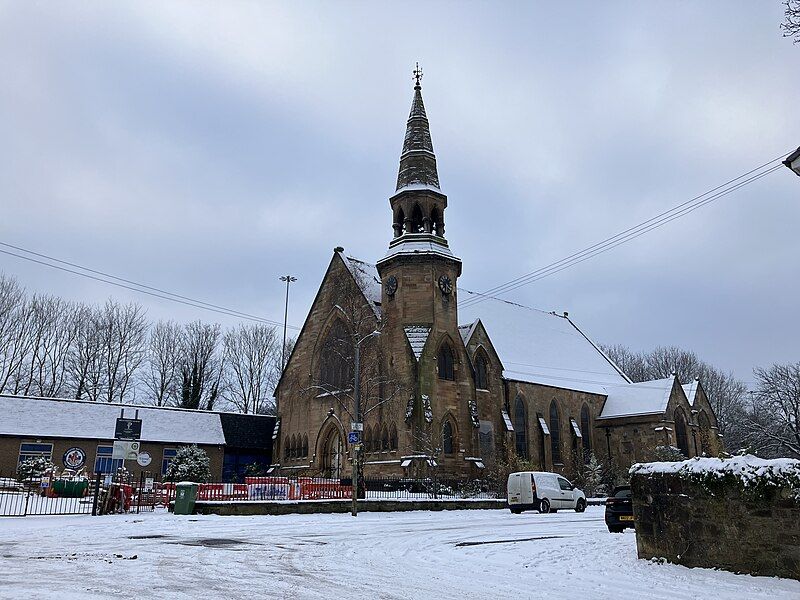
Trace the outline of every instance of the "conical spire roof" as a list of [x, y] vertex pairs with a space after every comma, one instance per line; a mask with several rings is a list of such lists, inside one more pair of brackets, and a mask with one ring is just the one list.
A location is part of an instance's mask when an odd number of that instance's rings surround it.
[[414, 89], [414, 96], [410, 113], [401, 157], [397, 183], [397, 190], [413, 185], [423, 185], [439, 189], [439, 182], [436, 161], [431, 138], [428, 120], [426, 114], [419, 81], [422, 72], [417, 71], [417, 79]]

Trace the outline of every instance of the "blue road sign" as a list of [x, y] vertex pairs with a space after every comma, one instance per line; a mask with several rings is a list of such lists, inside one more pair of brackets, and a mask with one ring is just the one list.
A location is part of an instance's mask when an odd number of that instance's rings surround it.
[[360, 440], [360, 432], [354, 431], [348, 433], [348, 443], [353, 444], [357, 444]]

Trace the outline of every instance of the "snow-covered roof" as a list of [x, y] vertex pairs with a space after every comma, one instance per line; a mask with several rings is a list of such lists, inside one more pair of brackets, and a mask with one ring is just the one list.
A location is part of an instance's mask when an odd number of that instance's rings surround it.
[[662, 413], [666, 411], [675, 379], [675, 376], [664, 379], [630, 384], [619, 386], [608, 387], [608, 397], [599, 418], [614, 418], [639, 415]]
[[431, 328], [430, 326], [418, 325], [404, 326], [405, 333], [416, 359], [419, 360], [420, 357], [428, 338]]
[[692, 382], [681, 386], [685, 394], [690, 405], [694, 406], [696, 398], [698, 386], [699, 386], [699, 381], [696, 377]]
[[458, 260], [454, 255], [448, 246], [447, 242], [442, 238], [429, 234], [406, 234], [390, 242], [388, 250], [382, 261], [394, 256], [400, 255], [433, 254]]
[[460, 325], [458, 327], [459, 333], [465, 345], [471, 337], [479, 321], [475, 320], [472, 324]]
[[412, 191], [431, 191], [439, 194], [443, 194], [442, 190], [437, 186], [432, 184], [424, 183], [412, 183], [414, 184], [409, 184], [397, 189], [392, 196], [396, 196], [402, 193]]
[[[565, 316], [534, 309], [510, 302], [484, 296], [483, 301], [465, 306], [459, 305], [459, 320], [473, 324], [480, 319], [503, 365], [503, 376], [509, 379], [605, 395], [608, 386], [627, 385], [629, 379]], [[466, 290], [461, 290], [460, 301], [479, 297]], [[471, 325], [470, 336], [475, 327]]]
[[359, 286], [367, 299], [370, 303], [378, 316], [380, 316], [381, 294], [382, 289], [380, 280], [375, 265], [352, 257], [343, 257], [344, 261]]
[[219, 414], [205, 411], [199, 411], [58, 399], [46, 399], [0, 395], [0, 435], [25, 436], [47, 438], [51, 437], [114, 440], [116, 419], [124, 407], [126, 417], [133, 418], [136, 409], [142, 422], [142, 432], [141, 441], [195, 444], [225, 445], [225, 438]]

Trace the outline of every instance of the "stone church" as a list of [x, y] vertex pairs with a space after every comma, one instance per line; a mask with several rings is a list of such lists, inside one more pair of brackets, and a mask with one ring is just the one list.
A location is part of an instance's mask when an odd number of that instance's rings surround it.
[[337, 246], [275, 392], [278, 420], [274, 436], [274, 466], [279, 473], [347, 477], [357, 449], [367, 474], [414, 476], [436, 469], [439, 474], [478, 476], [495, 461], [514, 453], [532, 462], [538, 469], [572, 474], [593, 452], [601, 462], [624, 466], [649, 458], [656, 446], [675, 445], [688, 457], [721, 450], [715, 415], [699, 380], [682, 387], [676, 377], [636, 384], [564, 313], [548, 312], [469, 292], [458, 287], [463, 262], [454, 254], [444, 233], [448, 198], [442, 191], [418, 73], [394, 193], [389, 200], [391, 221], [387, 224], [388, 252], [373, 264], [351, 257]]

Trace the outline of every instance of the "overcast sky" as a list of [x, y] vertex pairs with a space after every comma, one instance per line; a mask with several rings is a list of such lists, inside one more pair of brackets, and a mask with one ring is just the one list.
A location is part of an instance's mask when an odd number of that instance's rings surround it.
[[[464, 264], [460, 286], [481, 291], [558, 260], [800, 146], [800, 47], [781, 37], [782, 6], [778, 0], [723, 2], [320, 3], [0, 2], [0, 240], [202, 300], [283, 321], [282, 273], [295, 275], [288, 322], [301, 326], [335, 246], [372, 263], [384, 254], [392, 233], [388, 198], [393, 191], [412, 92], [411, 70], [418, 59], [424, 69], [423, 89], [443, 190], [448, 194], [447, 239]], [[677, 344], [750, 382], [752, 366], [800, 360], [800, 266], [800, 178], [786, 168], [632, 242], [505, 296], [540, 309], [566, 311], [595, 340], [644, 350], [662, 344]], [[111, 297], [142, 302], [152, 319], [237, 321], [230, 318], [136, 294], [0, 254], [0, 268], [31, 290], [95, 303]]]

